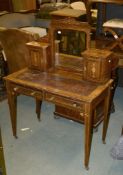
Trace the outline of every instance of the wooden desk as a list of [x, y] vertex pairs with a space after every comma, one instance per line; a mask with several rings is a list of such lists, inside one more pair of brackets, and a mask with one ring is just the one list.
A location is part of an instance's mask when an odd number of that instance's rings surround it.
[[17, 119], [17, 95], [22, 94], [33, 97], [37, 99], [37, 105], [39, 110], [41, 102], [45, 100], [53, 103], [54, 104], [59, 105], [65, 107], [69, 109], [73, 109], [80, 112], [82, 117], [84, 115], [85, 125], [85, 156], [84, 163], [86, 168], [88, 169], [89, 160], [90, 154], [93, 131], [93, 117], [97, 106], [101, 103], [103, 104], [104, 119], [102, 139], [105, 143], [106, 131], [107, 133], [108, 117], [109, 117], [108, 113], [110, 94], [110, 88], [113, 80], [109, 80], [106, 84], [100, 85], [82, 80], [82, 78], [73, 73], [63, 70], [58, 70], [56, 69], [46, 72], [35, 71], [30, 69], [24, 69], [10, 75], [5, 78], [8, 97], [8, 101], [10, 112], [13, 135], [17, 138], [17, 131], [16, 133], [17, 128], [16, 123]]

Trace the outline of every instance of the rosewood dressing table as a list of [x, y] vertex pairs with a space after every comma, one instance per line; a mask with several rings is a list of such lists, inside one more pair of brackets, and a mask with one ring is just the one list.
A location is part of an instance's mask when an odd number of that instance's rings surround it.
[[[58, 47], [61, 40], [56, 40], [57, 32], [58, 31], [64, 32], [64, 30], [72, 30], [72, 32], [76, 31], [85, 33], [86, 42], [86, 48], [89, 48], [90, 36], [90, 29], [87, 23], [81, 23], [72, 19], [67, 21], [63, 19], [59, 23], [57, 20], [53, 20], [51, 24], [49, 35], [50, 35], [50, 43], [43, 43], [43, 40], [38, 42], [31, 42], [26, 44], [29, 49], [30, 55], [30, 61], [29, 68], [24, 69], [14, 73], [5, 77], [10, 113], [13, 135], [17, 138], [17, 96], [22, 94], [24, 95], [33, 97], [35, 99], [36, 97], [36, 111], [38, 114], [38, 119], [40, 119], [40, 109], [42, 101], [47, 101], [59, 106], [64, 107], [67, 109], [73, 110], [80, 113], [80, 116], [84, 118], [85, 128], [85, 146], [84, 153], [85, 151], [84, 164], [88, 170], [91, 147], [93, 132], [93, 122], [95, 113], [98, 106], [102, 105], [103, 125], [102, 139], [104, 143], [107, 131], [109, 116], [110, 95], [111, 91], [112, 81], [109, 77], [104, 83], [100, 83], [91, 81], [87, 81], [85, 77], [83, 80], [83, 60], [82, 56], [72, 56], [65, 53], [60, 53], [59, 47]], [[47, 52], [51, 52], [51, 54], [47, 54]], [[49, 60], [49, 55], [51, 56]]]

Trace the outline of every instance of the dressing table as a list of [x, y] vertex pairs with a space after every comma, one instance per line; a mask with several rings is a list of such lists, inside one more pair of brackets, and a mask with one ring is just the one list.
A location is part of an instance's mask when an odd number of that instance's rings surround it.
[[[62, 19], [61, 21], [54, 19], [51, 23], [50, 29], [49, 33], [50, 37], [49, 43], [44, 42], [44, 40], [38, 42], [34, 41], [26, 44], [29, 49], [31, 60], [28, 68], [19, 71], [5, 77], [10, 113], [13, 135], [17, 138], [17, 96], [22, 94], [28, 96], [33, 97], [36, 101], [36, 111], [38, 114], [38, 119], [40, 119], [40, 111], [41, 105], [43, 101], [47, 101], [70, 110], [73, 110], [80, 113], [80, 117], [84, 118], [85, 128], [85, 145], [84, 154], [85, 152], [84, 161], [85, 169], [89, 169], [89, 162], [90, 154], [93, 132], [93, 126], [94, 116], [96, 112], [97, 107], [101, 105], [102, 106], [103, 124], [102, 140], [105, 142], [108, 124], [109, 117], [109, 113], [110, 99], [112, 83], [113, 81], [109, 78], [103, 83], [94, 82], [83, 79], [83, 60], [82, 56], [73, 55], [73, 56], [66, 53], [61, 53], [59, 46], [63, 40], [58, 40], [57, 35], [58, 31], [64, 32], [64, 30], [72, 30], [72, 32], [76, 31], [80, 32], [84, 32], [86, 48], [90, 49], [89, 48], [90, 40], [90, 26], [86, 23], [82, 23], [72, 19], [66, 20]], [[51, 54], [47, 54], [48, 51]], [[49, 60], [49, 55], [51, 56]], [[50, 59], [50, 64], [48, 63]]]

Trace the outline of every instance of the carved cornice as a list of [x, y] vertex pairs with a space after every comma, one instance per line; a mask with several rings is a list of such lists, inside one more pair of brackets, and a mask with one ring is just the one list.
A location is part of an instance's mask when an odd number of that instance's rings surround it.
[[58, 28], [63, 29], [68, 29], [72, 30], [83, 31], [85, 28], [86, 31], [90, 31], [91, 29], [90, 25], [86, 22], [81, 22], [69, 17], [68, 18], [60, 19], [53, 19], [50, 26], [51, 29], [60, 29]]

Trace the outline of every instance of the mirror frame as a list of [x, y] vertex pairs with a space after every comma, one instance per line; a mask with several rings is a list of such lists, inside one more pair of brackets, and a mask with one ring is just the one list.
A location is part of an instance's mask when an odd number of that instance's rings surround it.
[[51, 47], [51, 55], [53, 68], [55, 65], [55, 31], [58, 30], [72, 30], [81, 32], [85, 32], [86, 36], [86, 43], [85, 41], [86, 45], [85, 48], [88, 49], [90, 48], [90, 40], [91, 26], [86, 22], [77, 21], [76, 19], [72, 18], [66, 18], [62, 19], [52, 19], [51, 22], [49, 30], [49, 35]]

